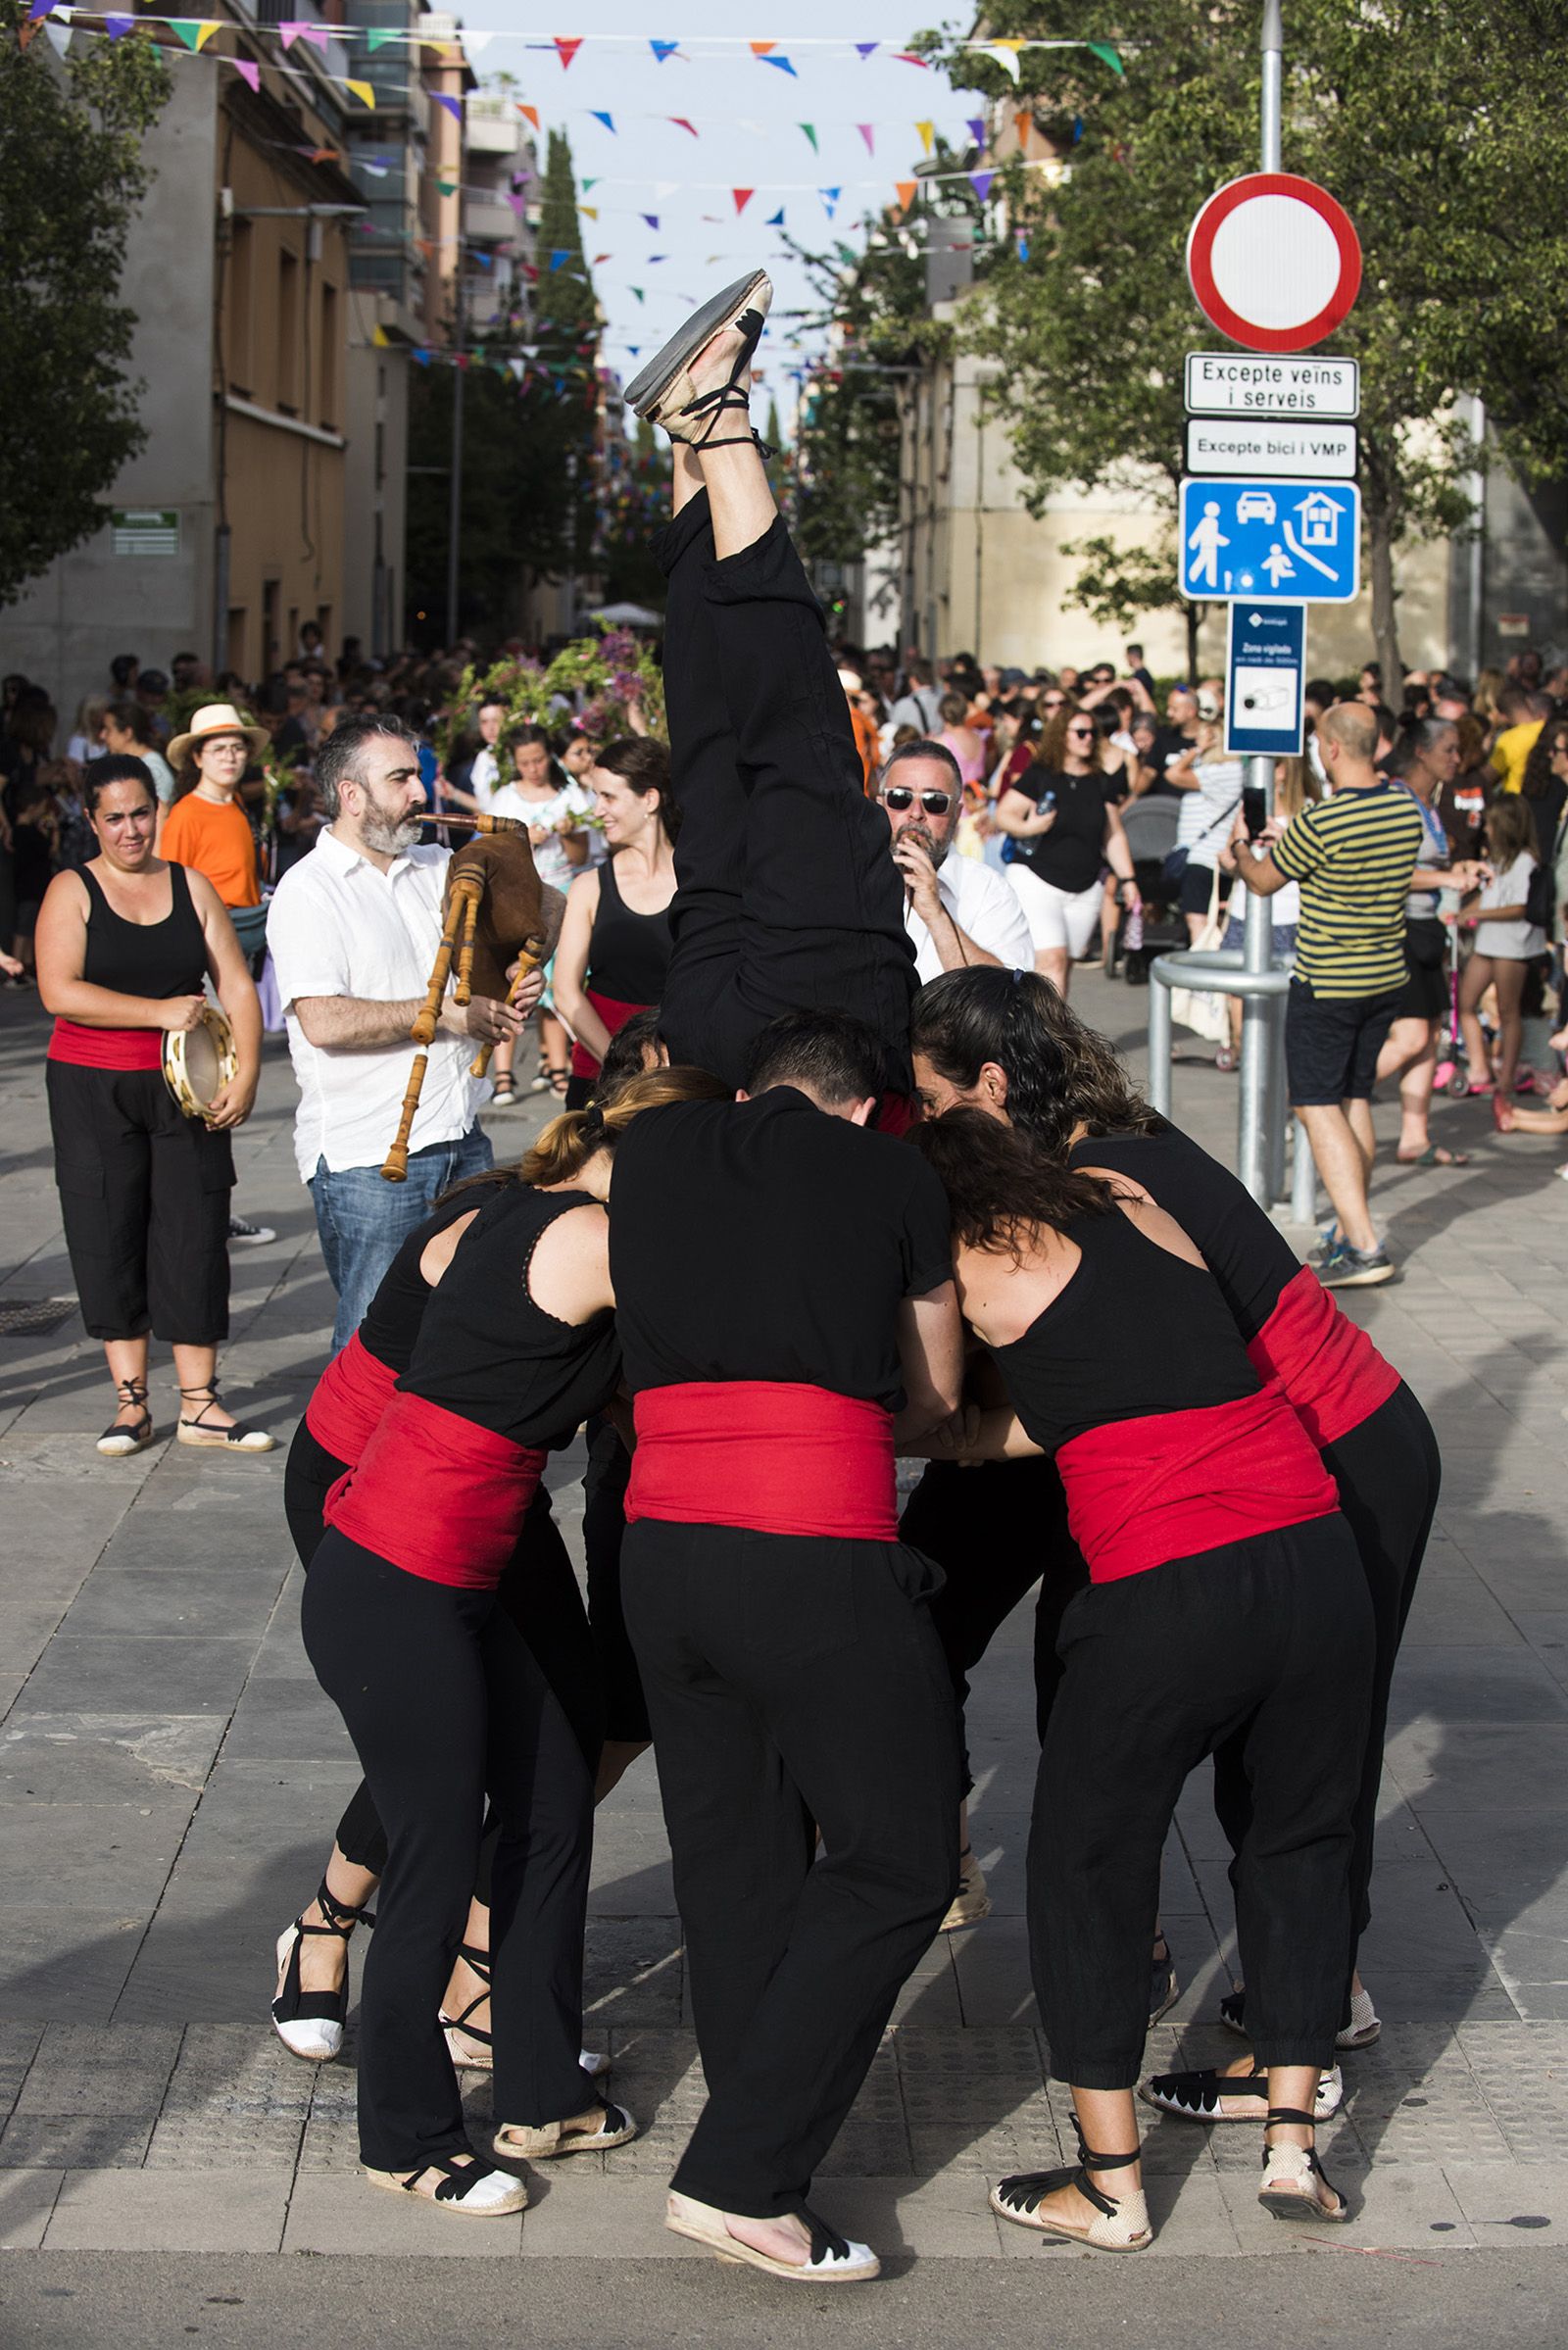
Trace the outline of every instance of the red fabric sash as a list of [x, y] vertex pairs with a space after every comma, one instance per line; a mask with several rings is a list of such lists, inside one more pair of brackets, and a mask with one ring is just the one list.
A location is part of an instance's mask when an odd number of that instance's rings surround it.
[[922, 1116], [918, 1096], [884, 1090], [874, 1123], [875, 1130], [902, 1139]]
[[771, 1534], [894, 1542], [898, 1539], [891, 1415], [880, 1406], [804, 1383], [729, 1382], [689, 1384], [645, 1390], [634, 1398], [637, 1440], [625, 1508], [628, 1524], [640, 1518], [741, 1527]]
[[1254, 1368], [1264, 1381], [1277, 1380], [1314, 1443], [1322, 1448], [1358, 1426], [1387, 1401], [1399, 1385], [1399, 1374], [1379, 1352], [1366, 1333], [1343, 1312], [1309, 1267], [1303, 1267], [1285, 1287], [1265, 1324], [1247, 1347]]
[[[642, 1004], [624, 1004], [588, 988], [584, 991], [588, 1001], [598, 1013], [612, 1038], [636, 1015], [650, 1006]], [[582, 1078], [594, 1078], [599, 1072], [602, 1063], [574, 1040], [570, 1063], [572, 1075]]]
[[326, 1366], [306, 1408], [306, 1423], [323, 1448], [350, 1467], [359, 1462], [394, 1394], [397, 1373], [365, 1346], [357, 1331]]
[[79, 1066], [122, 1071], [158, 1070], [162, 1064], [163, 1030], [159, 1029], [87, 1027], [57, 1016], [46, 1054], [47, 1059]]
[[416, 1576], [458, 1589], [494, 1590], [513, 1552], [546, 1459], [545, 1451], [520, 1444], [415, 1395], [394, 1392], [356, 1467], [332, 1485], [323, 1507], [323, 1519], [349, 1539]]
[[1340, 1496], [1308, 1437], [1275, 1382], [1256, 1395], [1234, 1402], [1109, 1423], [1068, 1441], [1055, 1454], [1067, 1497], [1069, 1526], [1096, 1582], [1115, 1580], [1254, 1536], [1305, 1522], [1337, 1510]]

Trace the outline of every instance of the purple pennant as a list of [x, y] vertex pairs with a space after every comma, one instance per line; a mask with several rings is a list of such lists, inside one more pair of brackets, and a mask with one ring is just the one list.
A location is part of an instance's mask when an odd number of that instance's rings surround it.
[[996, 174], [990, 171], [981, 171], [969, 175], [970, 184], [976, 196], [982, 204], [986, 201]]
[[29, 9], [27, 21], [30, 23], [50, 15], [56, 0], [33, 0]]
[[976, 144], [982, 146], [986, 145], [987, 125], [985, 118], [968, 118], [966, 122], [966, 126]]
[[880, 42], [857, 42], [855, 45], [858, 53], [863, 60], [873, 54], [880, 47]]
[[436, 103], [449, 113], [453, 119], [461, 122], [463, 119], [463, 108], [461, 100], [453, 96], [432, 92]]
[[660, 216], [645, 214], [641, 216], [649, 227], [656, 232], [660, 229]]
[[112, 15], [105, 18], [106, 30], [112, 41], [117, 40], [131, 31], [135, 23], [134, 16]]

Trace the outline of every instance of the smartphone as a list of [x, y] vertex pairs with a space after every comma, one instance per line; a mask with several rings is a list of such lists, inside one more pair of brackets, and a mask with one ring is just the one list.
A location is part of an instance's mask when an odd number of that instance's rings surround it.
[[1267, 820], [1266, 794], [1262, 787], [1244, 787], [1242, 795], [1244, 823], [1250, 839], [1255, 841], [1262, 833]]

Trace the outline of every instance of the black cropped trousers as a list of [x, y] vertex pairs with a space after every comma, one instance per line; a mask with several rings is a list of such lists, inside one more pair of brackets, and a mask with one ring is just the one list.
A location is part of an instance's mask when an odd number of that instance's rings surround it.
[[661, 1027], [674, 1059], [705, 1065], [732, 1085], [742, 1085], [759, 1031], [782, 1012], [821, 1009], [851, 1014], [868, 1025], [885, 1045], [887, 1087], [908, 1090], [908, 1014], [916, 985], [901, 877], [892, 861], [887, 817], [867, 797], [846, 699], [825, 640], [822, 612], [780, 517], [756, 544], [720, 562], [715, 555], [707, 492], [701, 492], [662, 534], [657, 551], [668, 581], [663, 672], [675, 793], [683, 817], [674, 855], [679, 887], [671, 908], [674, 949], [662, 996]]

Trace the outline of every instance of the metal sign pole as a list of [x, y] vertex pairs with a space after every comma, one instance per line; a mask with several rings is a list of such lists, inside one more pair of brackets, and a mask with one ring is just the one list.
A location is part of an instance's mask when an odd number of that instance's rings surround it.
[[[1244, 997], [1239, 1116], [1238, 1174], [1250, 1195], [1266, 1207], [1270, 1202], [1271, 1151], [1267, 1117], [1276, 1089], [1271, 1081], [1270, 1059], [1279, 1048], [1280, 1033], [1267, 999], [1260, 995]], [[1281, 0], [1264, 0], [1261, 41], [1262, 61], [1260, 169], [1274, 172], [1281, 169], [1282, 135], [1283, 31]], [[1248, 892], [1245, 910], [1244, 968], [1250, 975], [1269, 971], [1272, 957], [1272, 905], [1269, 899]], [[1253, 757], [1245, 763], [1246, 784], [1254, 792], [1261, 792], [1265, 814], [1274, 813], [1274, 760], [1267, 757]]]

